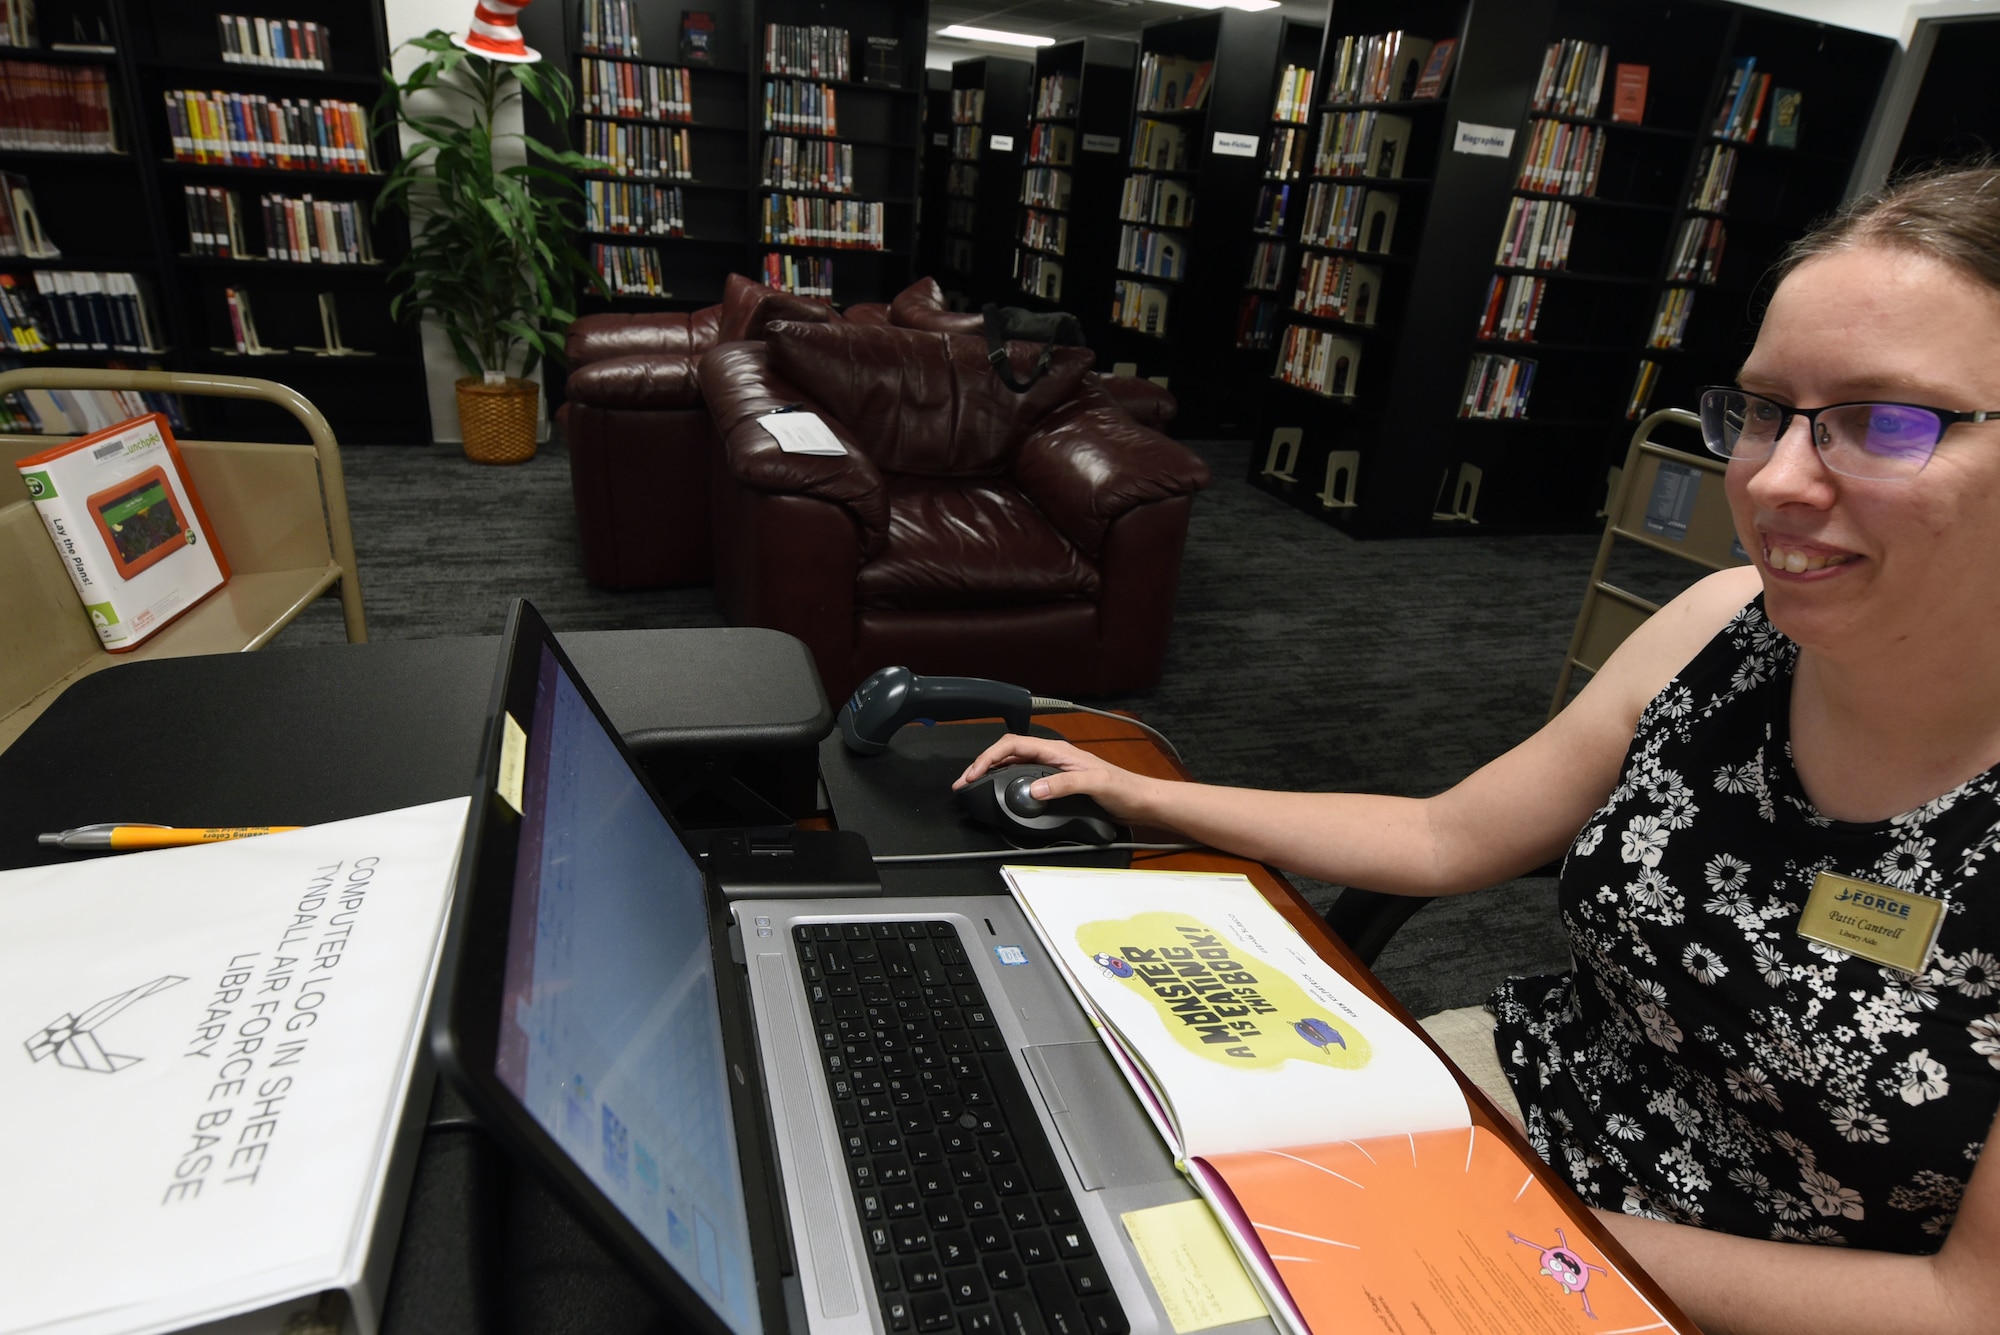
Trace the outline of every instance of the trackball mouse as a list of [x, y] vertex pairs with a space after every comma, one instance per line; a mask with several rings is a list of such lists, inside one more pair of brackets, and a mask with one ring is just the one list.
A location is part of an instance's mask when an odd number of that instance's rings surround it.
[[1045, 800], [1033, 797], [1029, 790], [1034, 781], [1059, 772], [1052, 767], [1025, 763], [992, 770], [958, 793], [970, 820], [994, 830], [1018, 847], [1037, 847], [1060, 843], [1106, 845], [1119, 839], [1119, 827], [1093, 799], [1081, 794]]

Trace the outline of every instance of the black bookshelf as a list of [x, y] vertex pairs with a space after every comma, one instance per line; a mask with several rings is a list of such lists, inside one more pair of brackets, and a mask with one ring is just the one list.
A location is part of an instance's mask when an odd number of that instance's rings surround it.
[[[1399, 179], [1361, 182], [1400, 197], [1393, 240], [1381, 258], [1381, 294], [1373, 326], [1337, 330], [1359, 347], [1358, 373], [1338, 396], [1285, 382], [1283, 354], [1255, 422], [1251, 482], [1340, 527], [1370, 537], [1464, 530], [1583, 531], [1599, 525], [1609, 469], [1622, 459], [1633, 419], [1649, 407], [1688, 406], [1694, 386], [1730, 378], [1750, 345], [1760, 278], [1787, 241], [1840, 200], [1894, 45], [1885, 39], [1715, 0], [1638, 5], [1602, 0], [1400, 3], [1366, 0], [1336, 10], [1325, 51], [1332, 55], [1345, 35], [1402, 31], [1428, 39], [1457, 38], [1457, 57], [1440, 99], [1378, 106], [1410, 121], [1410, 142]], [[1798, 91], [1805, 112], [1795, 147], [1769, 145], [1769, 119], [1750, 142], [1731, 142], [1712, 133], [1732, 73], [1746, 56], [1777, 86]], [[1531, 104], [1549, 44], [1567, 40], [1606, 48], [1602, 99], [1589, 108], [1536, 110]], [[1543, 121], [1602, 141], [1591, 187], [1524, 188], [1523, 161]], [[1499, 251], [1514, 209], [1559, 203], [1569, 215], [1567, 254], [1524, 263]], [[1508, 337], [1481, 330], [1499, 282], [1540, 282], [1532, 336]], [[1494, 414], [1474, 370], [1495, 356], [1533, 363], [1533, 377], [1512, 407]], [[1719, 267], [1678, 275], [1674, 267], [1686, 227], [1715, 220], [1726, 236]], [[1718, 147], [1736, 152], [1736, 170], [1724, 209], [1692, 208], [1689, 203]], [[1646, 108], [1639, 122], [1612, 119], [1617, 64], [1647, 66]], [[1691, 304], [1676, 347], [1652, 347], [1660, 305], [1679, 290]], [[1500, 155], [1462, 151], [1461, 126], [1475, 138], [1506, 143]], [[1658, 365], [1643, 403], [1633, 399], [1645, 361]], [[1294, 325], [1335, 330], [1339, 323], [1286, 314]], [[1322, 107], [1322, 117], [1357, 109]]]
[[947, 69], [925, 69], [922, 108], [922, 146], [920, 156], [918, 214], [916, 224], [917, 248], [917, 273], [934, 277], [944, 272], [944, 222], [951, 150], [951, 71]]
[[1012, 211], [1022, 173], [1035, 68], [1033, 62], [1005, 57], [980, 57], [954, 62], [951, 73], [949, 140], [943, 223], [944, 266], [939, 280], [948, 288], [966, 291], [983, 300], [1004, 290], [1012, 271]]
[[1103, 223], [1117, 212], [1129, 125], [1136, 43], [1088, 36], [1059, 43], [1037, 51], [1030, 123], [1014, 211], [1014, 249], [1007, 302], [1039, 310], [1071, 310], [1081, 318], [1092, 346], [1099, 346], [1108, 326], [1100, 296], [1111, 289], [1117, 232]]

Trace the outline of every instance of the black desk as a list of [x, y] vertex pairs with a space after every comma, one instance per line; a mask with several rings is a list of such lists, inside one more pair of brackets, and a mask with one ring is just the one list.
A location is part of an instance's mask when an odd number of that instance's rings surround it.
[[[469, 790], [499, 657], [496, 637], [395, 642], [128, 663], [72, 685], [0, 758], [0, 868], [88, 857], [38, 846], [35, 834], [108, 819], [191, 825], [325, 822], [457, 796]], [[649, 1296], [534, 1180], [486, 1143], [455, 1098], [441, 1088], [424, 1138], [383, 1318], [387, 1335], [439, 1332], [589, 1332], [600, 1335], [673, 1328]], [[774, 631], [731, 629], [574, 633], [560, 638], [614, 723], [644, 757], [690, 749], [704, 756], [803, 739], [806, 758], [833, 718], [803, 645]]]

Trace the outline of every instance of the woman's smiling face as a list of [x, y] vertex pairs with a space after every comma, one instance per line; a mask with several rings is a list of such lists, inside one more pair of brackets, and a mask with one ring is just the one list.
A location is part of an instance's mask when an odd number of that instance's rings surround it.
[[[1726, 484], [1740, 540], [1761, 571], [1771, 621], [1800, 644], [1843, 656], [1855, 651], [1939, 648], [1957, 630], [1985, 634], [2000, 622], [2000, 423], [1951, 425], [1924, 470], [1904, 481], [1846, 478], [1824, 467], [1804, 419], [1795, 417], [1768, 459], [1731, 461]], [[1956, 267], [1910, 252], [1865, 244], [1807, 260], [1782, 281], [1771, 302], [1753, 351], [1738, 377], [1742, 388], [1796, 408], [1870, 400], [1913, 402], [1953, 410], [2000, 409], [2000, 294]]]

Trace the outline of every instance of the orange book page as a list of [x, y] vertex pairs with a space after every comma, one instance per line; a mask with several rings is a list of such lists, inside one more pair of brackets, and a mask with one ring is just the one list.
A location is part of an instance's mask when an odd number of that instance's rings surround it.
[[1589, 1332], [1596, 1335], [1670, 1329], [1669, 1324], [1584, 1237], [1572, 1236], [1562, 1209], [1500, 1137], [1478, 1126], [1280, 1151], [1207, 1156], [1205, 1162], [1226, 1181], [1311, 1331], [1326, 1335], [1342, 1332], [1435, 1332], [1439, 1335], [1538, 1335], [1542, 1332]]

